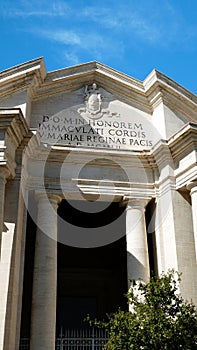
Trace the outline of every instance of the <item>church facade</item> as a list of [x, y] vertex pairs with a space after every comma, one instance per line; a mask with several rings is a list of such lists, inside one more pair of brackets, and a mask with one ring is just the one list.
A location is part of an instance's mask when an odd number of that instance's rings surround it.
[[197, 97], [186, 89], [156, 70], [152, 71], [143, 82], [128, 76], [98, 62], [91, 62], [47, 73], [43, 58], [39, 58], [0, 72], [0, 350], [43, 350], [68, 349], [57, 347], [57, 339], [62, 331], [83, 328], [86, 314], [102, 319], [105, 315], [114, 312], [118, 307], [127, 308], [125, 298], [129, 277], [147, 282], [151, 274], [159, 275], [173, 268], [182, 274], [180, 292], [184, 298], [197, 304]]

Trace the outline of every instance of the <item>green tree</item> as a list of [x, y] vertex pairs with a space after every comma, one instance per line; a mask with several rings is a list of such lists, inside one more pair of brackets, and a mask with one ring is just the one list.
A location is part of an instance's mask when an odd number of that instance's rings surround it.
[[106, 322], [93, 321], [96, 326], [105, 328], [109, 335], [109, 340], [105, 347], [108, 350], [128, 350], [133, 349], [137, 350], [141, 349], [148, 350], [193, 350], [197, 349], [197, 312], [193, 304], [185, 301], [179, 293], [180, 274], [170, 270], [167, 274], [163, 274], [158, 278], [152, 277], [149, 282], [146, 284], [132, 280], [130, 290], [127, 296], [130, 307], [130, 311], [119, 310], [109, 317]]

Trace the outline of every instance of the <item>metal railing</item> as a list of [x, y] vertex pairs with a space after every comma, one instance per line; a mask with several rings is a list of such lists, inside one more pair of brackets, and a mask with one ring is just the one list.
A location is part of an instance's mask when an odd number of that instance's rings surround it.
[[102, 350], [105, 344], [107, 343], [108, 339], [108, 335], [106, 331], [102, 329], [92, 328], [86, 328], [84, 329], [68, 329], [64, 331], [66, 332], [61, 331], [60, 338], [59, 336], [56, 340], [56, 350]]
[[19, 350], [29, 350], [30, 348], [30, 342], [29, 338], [21, 338], [20, 341], [20, 345]]
[[[56, 350], [102, 350], [105, 344], [107, 343], [108, 339], [108, 334], [105, 330], [96, 328], [87, 328], [83, 329], [66, 329], [63, 333], [62, 329], [60, 335], [56, 340]], [[20, 343], [20, 350], [28, 350], [30, 349], [29, 340], [28, 338], [21, 338]]]

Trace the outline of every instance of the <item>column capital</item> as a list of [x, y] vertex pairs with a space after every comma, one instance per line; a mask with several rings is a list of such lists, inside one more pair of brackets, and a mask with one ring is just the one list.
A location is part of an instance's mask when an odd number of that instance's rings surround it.
[[55, 194], [51, 193], [44, 192], [37, 190], [35, 192], [35, 197], [37, 202], [44, 201], [48, 202], [52, 205], [57, 205], [61, 202], [61, 198], [62, 199], [60, 195], [53, 193]]
[[150, 198], [136, 198], [126, 197], [126, 195], [123, 199], [123, 203], [125, 203], [126, 209], [126, 210], [131, 209], [138, 209], [145, 210], [146, 205], [147, 205], [150, 200]]
[[186, 187], [187, 187], [187, 188], [190, 192], [192, 194], [196, 192], [197, 192], [197, 179], [194, 180], [188, 183]]
[[2, 167], [1, 165], [0, 170], [0, 179], [4, 180], [6, 183], [6, 181], [10, 174], [9, 169], [8, 171], [7, 167]]

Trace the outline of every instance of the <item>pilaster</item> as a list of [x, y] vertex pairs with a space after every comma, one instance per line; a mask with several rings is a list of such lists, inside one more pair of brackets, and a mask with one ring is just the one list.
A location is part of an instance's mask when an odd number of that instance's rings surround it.
[[197, 303], [197, 296], [196, 292], [197, 288], [197, 267], [195, 253], [195, 249], [192, 219], [191, 205], [183, 195], [172, 187], [170, 187], [157, 197], [156, 216], [155, 228], [158, 257], [158, 267], [159, 273], [166, 272], [170, 269], [174, 269], [182, 274], [181, 277], [180, 292], [185, 299]]

